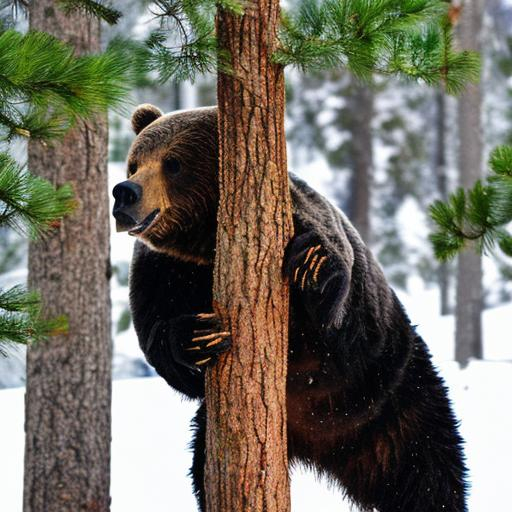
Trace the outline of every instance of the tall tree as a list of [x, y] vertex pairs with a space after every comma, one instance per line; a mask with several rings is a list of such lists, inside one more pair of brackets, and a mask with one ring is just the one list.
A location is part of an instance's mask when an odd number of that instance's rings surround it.
[[[482, 273], [482, 257], [475, 251], [468, 251], [460, 254], [457, 269], [456, 310], [456, 328], [455, 359], [464, 366], [471, 357], [479, 359], [483, 356], [481, 317], [483, 302]], [[482, 100], [481, 85], [472, 83], [458, 99], [458, 117], [459, 147], [458, 151], [459, 185], [464, 188], [471, 188], [482, 175], [483, 141], [481, 111]], [[462, 8], [458, 22], [458, 38], [460, 46], [480, 52], [485, 0], [465, 0], [462, 4]]]
[[[447, 135], [446, 126], [446, 96], [443, 90], [441, 89], [436, 92], [435, 99], [436, 103], [435, 150], [435, 169], [438, 195], [441, 200], [445, 201], [448, 197], [446, 155], [446, 139]], [[449, 300], [449, 288], [450, 284], [448, 262], [441, 262], [437, 270], [438, 280], [440, 295], [440, 311], [441, 315], [446, 315], [450, 313]]]
[[220, 49], [229, 51], [231, 74], [219, 73], [218, 84], [220, 162], [220, 193], [214, 292], [215, 307], [230, 327], [234, 349], [208, 373], [206, 401], [208, 414], [206, 479], [207, 511], [249, 510], [285, 511], [290, 509], [286, 431], [286, 378], [288, 331], [288, 289], [282, 280], [281, 262], [292, 228], [284, 129], [284, 76], [282, 66], [273, 63], [271, 57], [276, 48], [280, 3], [276, 0], [257, 0], [240, 16], [223, 8], [219, 10], [217, 26]]
[[[109, 279], [110, 275], [107, 173], [107, 127], [104, 115], [87, 122], [81, 122], [60, 142], [48, 145], [35, 141], [29, 142], [29, 165], [32, 171], [55, 184], [71, 183], [78, 203], [75, 213], [60, 224], [54, 234], [37, 243], [31, 243], [29, 250], [29, 285], [40, 290], [46, 315], [66, 314], [70, 328], [67, 334], [54, 337], [50, 342], [30, 347], [27, 354], [26, 429], [24, 497], [24, 512], [55, 511], [105, 511], [109, 509], [111, 363], [111, 349]], [[66, 14], [59, 10], [57, 0], [40, 0], [29, 5], [30, 28], [47, 32], [73, 45], [78, 56], [100, 51], [100, 32], [99, 21], [74, 10]]]
[[351, 179], [350, 194], [347, 206], [347, 214], [365, 242], [370, 245], [371, 239], [370, 212], [371, 206], [371, 191], [373, 164], [373, 144], [372, 123], [374, 111], [374, 92], [371, 85], [358, 81], [352, 76], [352, 86], [347, 97], [349, 116], [349, 124], [351, 135], [350, 153], [351, 167]]

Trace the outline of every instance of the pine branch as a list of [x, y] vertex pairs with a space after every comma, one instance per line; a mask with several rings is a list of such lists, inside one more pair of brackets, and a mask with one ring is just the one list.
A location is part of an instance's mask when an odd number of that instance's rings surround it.
[[[301, 0], [293, 14], [283, 14], [281, 37], [282, 48], [276, 55], [276, 59], [279, 63], [298, 65], [301, 69], [330, 67], [334, 64], [347, 65], [351, 70], [364, 69], [368, 72], [373, 70], [383, 49], [389, 51], [395, 38], [408, 30], [417, 29], [418, 25], [432, 20], [439, 15], [440, 3], [421, 0], [394, 1], [390, 0], [349, 0], [342, 2], [335, 0], [328, 0], [321, 2], [314, 0]], [[362, 49], [363, 55], [358, 55]]]
[[[373, 73], [393, 74], [435, 85], [444, 84], [447, 92], [458, 93], [468, 81], [477, 81], [479, 77], [479, 58], [472, 52], [455, 52], [452, 48], [452, 27], [447, 14], [448, 4], [441, 0], [300, 0], [288, 14], [283, 10], [280, 37], [280, 47], [273, 56], [275, 62], [282, 65], [295, 65], [303, 71], [344, 67], [360, 78], [369, 79]], [[161, 80], [194, 80], [197, 74], [214, 71], [220, 65], [225, 72], [229, 72], [229, 57], [218, 53], [214, 28], [215, 7], [219, 6], [242, 15], [246, 3], [233, 0], [218, 1], [210, 0], [156, 0], [154, 13], [161, 22], [160, 30], [152, 35], [148, 41], [150, 68], [159, 72]]]
[[132, 67], [132, 60], [126, 52], [120, 51], [118, 47], [109, 48], [105, 53], [93, 56], [75, 57], [71, 46], [65, 44], [45, 33], [33, 32], [23, 35], [11, 30], [0, 33], [0, 122], [4, 127], [4, 136], [8, 138], [19, 135], [48, 139], [63, 134], [80, 118], [88, 118], [99, 112], [105, 112], [109, 107], [121, 108], [138, 71]]
[[477, 182], [473, 188], [467, 191], [460, 189], [454, 194], [452, 194], [447, 202], [437, 201], [430, 207], [430, 215], [437, 227], [436, 231], [430, 235], [436, 257], [442, 261], [452, 258], [470, 243], [481, 253], [490, 253], [497, 243], [500, 248], [505, 254], [512, 256], [512, 238], [506, 229], [506, 225], [512, 221], [512, 147], [503, 146], [495, 149], [492, 154], [489, 162], [492, 173], [488, 178], [488, 185]]
[[111, 25], [116, 24], [122, 15], [122, 13], [108, 5], [104, 2], [100, 2], [89, 0], [58, 0], [57, 5], [66, 13], [79, 12], [83, 12], [91, 16], [93, 16], [106, 22]]
[[7, 290], [0, 289], [0, 354], [3, 354], [2, 347], [8, 343], [30, 344], [39, 340], [43, 340], [50, 336], [64, 334], [67, 330], [67, 321], [65, 317], [60, 317], [50, 320], [42, 320], [40, 313], [40, 304], [39, 295], [35, 292], [26, 291], [22, 286], [16, 286]]
[[[0, 226], [6, 225], [32, 237], [39, 235], [57, 224], [62, 216], [73, 208], [73, 196], [70, 186], [64, 186], [56, 189], [47, 181], [31, 175], [25, 171], [6, 153], [0, 153]], [[26, 291], [19, 286], [6, 291], [0, 289], [0, 354], [6, 355], [1, 348], [7, 343], [18, 343], [27, 344], [39, 339], [43, 339], [48, 336], [64, 333], [67, 328], [67, 321], [62, 317], [44, 321], [40, 316], [39, 296], [35, 293]]]
[[488, 179], [494, 195], [493, 212], [497, 222], [501, 224], [506, 224], [512, 220], [512, 146], [500, 146], [495, 149], [491, 155], [489, 164], [492, 172]]
[[[160, 30], [153, 32], [146, 43], [149, 51], [148, 62], [149, 69], [157, 71], [162, 82], [172, 79], [176, 81], [191, 80], [193, 83], [197, 75], [213, 72], [216, 68], [218, 56], [214, 22], [216, 5], [214, 0], [193, 1], [189, 0], [156, 0], [152, 12], [160, 21]], [[237, 2], [224, 2], [227, 8], [232, 8]]]
[[465, 51], [457, 52], [452, 49], [453, 39], [452, 28], [446, 15], [439, 23], [429, 24], [417, 33], [405, 33], [396, 38], [393, 48], [382, 72], [400, 75], [406, 78], [422, 81], [428, 85], [433, 86], [443, 84], [447, 93], [452, 94], [458, 94], [463, 90], [467, 82], [478, 82], [480, 75], [480, 60], [477, 52]]
[[147, 64], [149, 68], [158, 72], [160, 80], [162, 83], [172, 79], [179, 82], [189, 80], [193, 83], [197, 76], [215, 71], [217, 62], [216, 45], [215, 39], [210, 33], [195, 34], [194, 39], [185, 44], [178, 46], [167, 46], [167, 34], [162, 31], [156, 31], [151, 34], [146, 43], [149, 51]]
[[72, 190], [70, 186], [65, 186], [55, 189], [48, 181], [32, 175], [24, 170], [6, 153], [0, 153], [0, 225], [6, 225], [25, 235], [34, 238], [54, 226], [65, 214], [70, 212], [74, 206]]
[[490, 157], [489, 164], [493, 172], [498, 176], [512, 178], [512, 146], [498, 146], [492, 153]]
[[282, 46], [274, 56], [275, 61], [283, 65], [295, 65], [303, 71], [310, 69], [326, 69], [334, 67], [347, 67], [353, 74], [367, 80], [373, 73], [396, 74], [435, 85], [444, 82], [449, 92], [458, 92], [467, 81], [473, 81], [478, 78], [479, 64], [477, 56], [469, 52], [454, 52], [451, 47], [451, 26], [448, 22], [446, 12], [447, 6], [445, 2], [434, 0], [347, 0], [343, 2], [332, 0], [321, 2], [314, 0], [301, 0], [296, 14], [284, 14], [280, 37]]

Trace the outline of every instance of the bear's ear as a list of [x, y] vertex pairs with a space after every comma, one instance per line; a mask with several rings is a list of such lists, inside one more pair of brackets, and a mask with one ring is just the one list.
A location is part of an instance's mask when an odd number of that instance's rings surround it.
[[132, 128], [135, 134], [139, 134], [144, 128], [157, 119], [162, 116], [162, 112], [156, 107], [150, 104], [140, 104], [133, 113], [131, 119]]

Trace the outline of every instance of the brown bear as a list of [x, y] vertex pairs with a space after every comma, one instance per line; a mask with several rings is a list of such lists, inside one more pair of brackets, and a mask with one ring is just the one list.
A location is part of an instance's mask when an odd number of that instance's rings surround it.
[[[427, 346], [418, 335], [367, 247], [344, 215], [301, 180], [289, 174], [295, 234], [286, 251], [283, 269], [290, 282], [289, 371], [287, 380], [289, 461], [302, 463], [327, 476], [362, 509], [384, 512], [462, 512], [466, 510], [466, 472], [460, 437], [444, 384], [431, 363]], [[194, 422], [192, 481], [200, 509], [204, 510], [203, 469], [205, 458], [204, 368], [230, 346], [231, 340], [212, 312], [212, 278], [218, 196], [217, 108], [205, 108], [164, 115], [152, 105], [141, 105], [131, 117], [136, 136], [128, 155], [128, 179], [114, 187], [114, 213], [119, 228], [138, 238], [131, 267], [130, 298], [135, 329], [147, 360], [172, 387], [200, 403]]]

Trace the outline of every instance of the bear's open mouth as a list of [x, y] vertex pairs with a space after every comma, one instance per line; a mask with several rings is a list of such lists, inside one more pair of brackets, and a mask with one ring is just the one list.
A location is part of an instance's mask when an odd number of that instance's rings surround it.
[[148, 215], [144, 220], [128, 231], [129, 235], [138, 235], [142, 233], [148, 229], [155, 222], [159, 215], [161, 209], [156, 209]]

